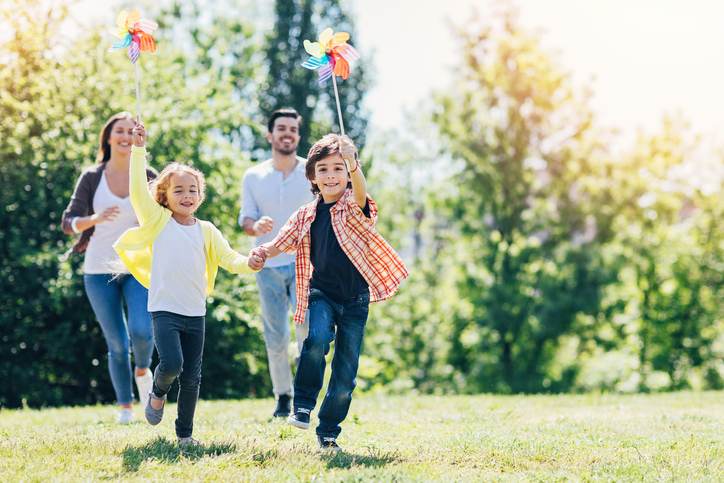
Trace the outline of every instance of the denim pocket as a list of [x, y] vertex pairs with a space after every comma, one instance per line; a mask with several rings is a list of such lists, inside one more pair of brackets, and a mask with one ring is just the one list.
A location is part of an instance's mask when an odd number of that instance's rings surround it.
[[322, 298], [322, 291], [318, 289], [314, 288], [310, 288], [309, 292], [308, 303], [309, 306], [316, 302]]

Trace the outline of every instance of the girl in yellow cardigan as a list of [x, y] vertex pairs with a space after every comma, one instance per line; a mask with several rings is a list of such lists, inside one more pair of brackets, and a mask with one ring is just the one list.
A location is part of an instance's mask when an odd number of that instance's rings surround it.
[[213, 290], [215, 277], [219, 266], [233, 273], [250, 273], [263, 267], [262, 254], [247, 258], [232, 249], [218, 229], [210, 222], [197, 219], [194, 214], [204, 199], [205, 182], [203, 174], [192, 167], [173, 162], [163, 170], [149, 188], [146, 180], [145, 129], [139, 122], [133, 130], [133, 144], [130, 163], [130, 198], [140, 226], [126, 231], [113, 246], [128, 269], [140, 283], [149, 289], [148, 310], [151, 314], [156, 346], [160, 361], [154, 372], [153, 384], [145, 410], [146, 419], [152, 426], [161, 422], [167, 394], [174, 380], [179, 377], [178, 414], [175, 424], [179, 444], [199, 444], [192, 436], [194, 414], [199, 392], [205, 328], [206, 297]]

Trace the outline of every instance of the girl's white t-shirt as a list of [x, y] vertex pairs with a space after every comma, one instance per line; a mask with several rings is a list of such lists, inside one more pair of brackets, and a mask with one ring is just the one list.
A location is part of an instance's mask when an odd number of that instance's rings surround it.
[[113, 248], [113, 244], [126, 230], [139, 225], [129, 197], [122, 198], [115, 195], [109, 188], [104, 170], [93, 198], [93, 211], [98, 214], [113, 206], [118, 206], [120, 214], [113, 220], [97, 224], [87, 246], [85, 253], [83, 270], [85, 274], [129, 273]]
[[187, 316], [204, 316], [206, 312], [206, 264], [203, 235], [200, 224], [197, 220], [193, 225], [182, 225], [171, 218], [153, 243], [152, 254], [151, 280], [148, 301], [148, 312], [165, 311]]

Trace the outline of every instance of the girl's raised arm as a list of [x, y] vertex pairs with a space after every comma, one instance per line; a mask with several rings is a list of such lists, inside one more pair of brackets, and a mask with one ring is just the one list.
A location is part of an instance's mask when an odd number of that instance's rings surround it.
[[129, 172], [129, 188], [131, 203], [141, 225], [145, 224], [148, 220], [152, 218], [158, 211], [163, 209], [152, 196], [149, 188], [146, 173], [146, 152], [145, 148], [146, 134], [145, 128], [143, 124], [139, 122], [133, 129], [133, 144], [132, 148]]

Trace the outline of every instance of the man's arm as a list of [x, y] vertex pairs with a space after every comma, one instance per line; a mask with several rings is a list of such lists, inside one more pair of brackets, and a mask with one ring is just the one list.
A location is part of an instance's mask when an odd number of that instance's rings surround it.
[[262, 216], [260, 219], [256, 220], [248, 217], [244, 217], [242, 221], [241, 225], [245, 233], [251, 236], [255, 236], [257, 237], [269, 232], [272, 231], [274, 225], [273, 223], [273, 219], [267, 216]]

